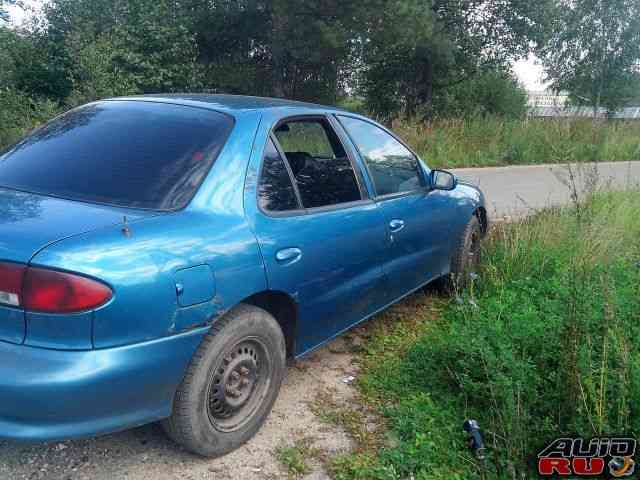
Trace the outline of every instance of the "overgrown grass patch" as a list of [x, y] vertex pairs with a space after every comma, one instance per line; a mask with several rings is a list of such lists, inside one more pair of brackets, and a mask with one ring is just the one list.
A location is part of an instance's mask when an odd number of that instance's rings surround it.
[[276, 458], [286, 469], [291, 478], [297, 478], [310, 473], [311, 469], [308, 462], [320, 454], [312, 447], [312, 439], [304, 438], [297, 441], [295, 445], [281, 445], [275, 449], [274, 453]]
[[[414, 318], [425, 317], [426, 305], [419, 308], [413, 316], [401, 316], [396, 323], [381, 322], [361, 357], [364, 369], [358, 384], [364, 396], [389, 421], [391, 439], [375, 451], [363, 451], [334, 460], [332, 472], [336, 479], [456, 479], [533, 477], [534, 460], [540, 448], [557, 436], [575, 434], [587, 437], [612, 434], [638, 435], [640, 425], [640, 192], [597, 194], [581, 206], [546, 212], [520, 223], [497, 228], [487, 243], [484, 264], [478, 280], [456, 300], [444, 305], [439, 319], [421, 323]], [[465, 418], [476, 418], [484, 429], [490, 457], [480, 465], [469, 452], [461, 426]]]
[[471, 117], [463, 119], [441, 119], [428, 122], [398, 121], [392, 126], [430, 166], [446, 168], [600, 161], [625, 161], [640, 160], [640, 122], [594, 122], [588, 119], [504, 119], [497, 117]]

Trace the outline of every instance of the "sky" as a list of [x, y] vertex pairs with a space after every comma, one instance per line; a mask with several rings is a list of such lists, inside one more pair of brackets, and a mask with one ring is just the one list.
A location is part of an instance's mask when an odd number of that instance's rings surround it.
[[546, 84], [543, 79], [544, 75], [544, 71], [537, 58], [531, 53], [528, 58], [514, 63], [513, 66], [514, 71], [519, 80], [525, 87], [528, 91], [540, 91], [545, 89]]
[[[543, 75], [543, 69], [537, 62], [536, 58], [531, 54], [528, 59], [522, 60], [514, 63], [513, 66], [514, 71], [520, 82], [524, 85], [527, 90], [534, 91], [545, 90], [545, 85], [542, 79]], [[24, 20], [26, 15], [24, 11], [16, 6], [11, 6], [8, 9], [12, 17], [12, 22], [16, 25], [21, 24]], [[23, 3], [36, 8], [42, 4], [42, 0], [27, 0]]]
[[[11, 20], [14, 25], [20, 25], [25, 17], [25, 13], [22, 9], [14, 5], [5, 7], [11, 16]], [[26, 2], [29, 3], [35, 3], [37, 2], [31, 1]]]

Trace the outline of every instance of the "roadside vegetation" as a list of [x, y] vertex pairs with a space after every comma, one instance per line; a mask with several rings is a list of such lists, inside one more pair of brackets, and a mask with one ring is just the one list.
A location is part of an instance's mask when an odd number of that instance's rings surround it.
[[444, 119], [422, 122], [396, 121], [393, 126], [395, 131], [432, 167], [448, 168], [543, 164], [551, 163], [613, 161], [629, 161], [640, 160], [640, 122], [595, 122], [585, 119], [569, 120], [517, 119], [491, 116], [487, 117], [475, 116], [459, 119]]
[[[460, 119], [436, 119], [428, 121], [397, 120], [393, 122], [393, 129], [433, 168], [453, 168], [544, 164], [572, 162], [640, 161], [640, 122], [595, 122], [588, 120], [559, 120], [523, 119], [494, 116], [474, 116]], [[9, 104], [9, 108], [0, 110], [0, 149], [13, 143], [27, 132], [61, 112], [61, 108], [48, 101], [35, 101], [12, 92], [0, 92], [0, 100]]]
[[[385, 419], [389, 429], [382, 446], [370, 441], [351, 454], [332, 460], [331, 473], [336, 479], [432, 479], [519, 478], [533, 476], [534, 460], [540, 448], [562, 434], [578, 434], [587, 438], [610, 433], [636, 435], [640, 432], [640, 294], [640, 191], [620, 193], [598, 193], [567, 209], [546, 211], [519, 223], [495, 227], [487, 244], [483, 266], [475, 283], [451, 302], [439, 298], [428, 305], [404, 305], [406, 315], [394, 309], [376, 322], [360, 360], [364, 371], [357, 382], [363, 398]], [[468, 448], [461, 424], [469, 417], [480, 421], [490, 453], [484, 462], [477, 461]]]

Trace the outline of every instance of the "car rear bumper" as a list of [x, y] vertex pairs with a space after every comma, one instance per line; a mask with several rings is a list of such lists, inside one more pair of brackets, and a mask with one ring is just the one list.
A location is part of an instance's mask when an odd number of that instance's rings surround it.
[[124, 347], [87, 351], [58, 351], [11, 344], [0, 341], [0, 438], [25, 441], [47, 441], [99, 435], [138, 426], [165, 418], [170, 415], [175, 392], [194, 353], [207, 331], [206, 328], [162, 339]]

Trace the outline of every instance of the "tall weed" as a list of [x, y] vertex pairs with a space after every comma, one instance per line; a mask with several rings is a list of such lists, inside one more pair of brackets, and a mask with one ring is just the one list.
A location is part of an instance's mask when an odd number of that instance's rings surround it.
[[[412, 381], [427, 391], [451, 392], [465, 407], [465, 416], [478, 416], [499, 439], [495, 468], [524, 470], [541, 445], [558, 435], [576, 433], [587, 437], [617, 433], [634, 433], [640, 426], [640, 415], [637, 409], [640, 392], [635, 364], [640, 353], [640, 271], [638, 267], [640, 230], [640, 195], [636, 194], [600, 194], [587, 201], [580, 216], [575, 210], [548, 212], [516, 225], [505, 226], [497, 231], [488, 250], [486, 265], [474, 292], [475, 298], [449, 310], [446, 325], [433, 337], [418, 342], [405, 361], [416, 374]], [[421, 374], [427, 366], [435, 374], [428, 376]]]
[[[373, 340], [373, 358], [364, 360], [365, 371], [360, 381], [361, 391], [379, 405], [389, 419], [395, 441], [374, 455], [342, 458], [338, 478], [420, 478], [427, 479], [522, 478], [534, 476], [536, 453], [555, 437], [566, 435], [594, 436], [612, 434], [640, 434], [640, 206], [640, 191], [619, 193], [599, 193], [577, 198], [573, 207], [546, 211], [518, 223], [495, 227], [487, 243], [484, 264], [474, 285], [446, 308], [442, 316], [404, 350], [379, 356], [374, 345], [385, 345], [386, 339]], [[462, 423], [465, 418], [477, 418], [484, 430], [490, 454], [486, 462], [475, 461], [463, 442]]]
[[598, 123], [585, 119], [544, 120], [540, 119], [505, 119], [498, 117], [483, 117], [479, 116], [462, 119], [440, 119], [425, 123], [405, 120], [395, 122], [393, 127], [431, 167], [462, 167], [535, 164], [596, 161], [619, 161], [640, 160], [640, 122], [606, 122]]

